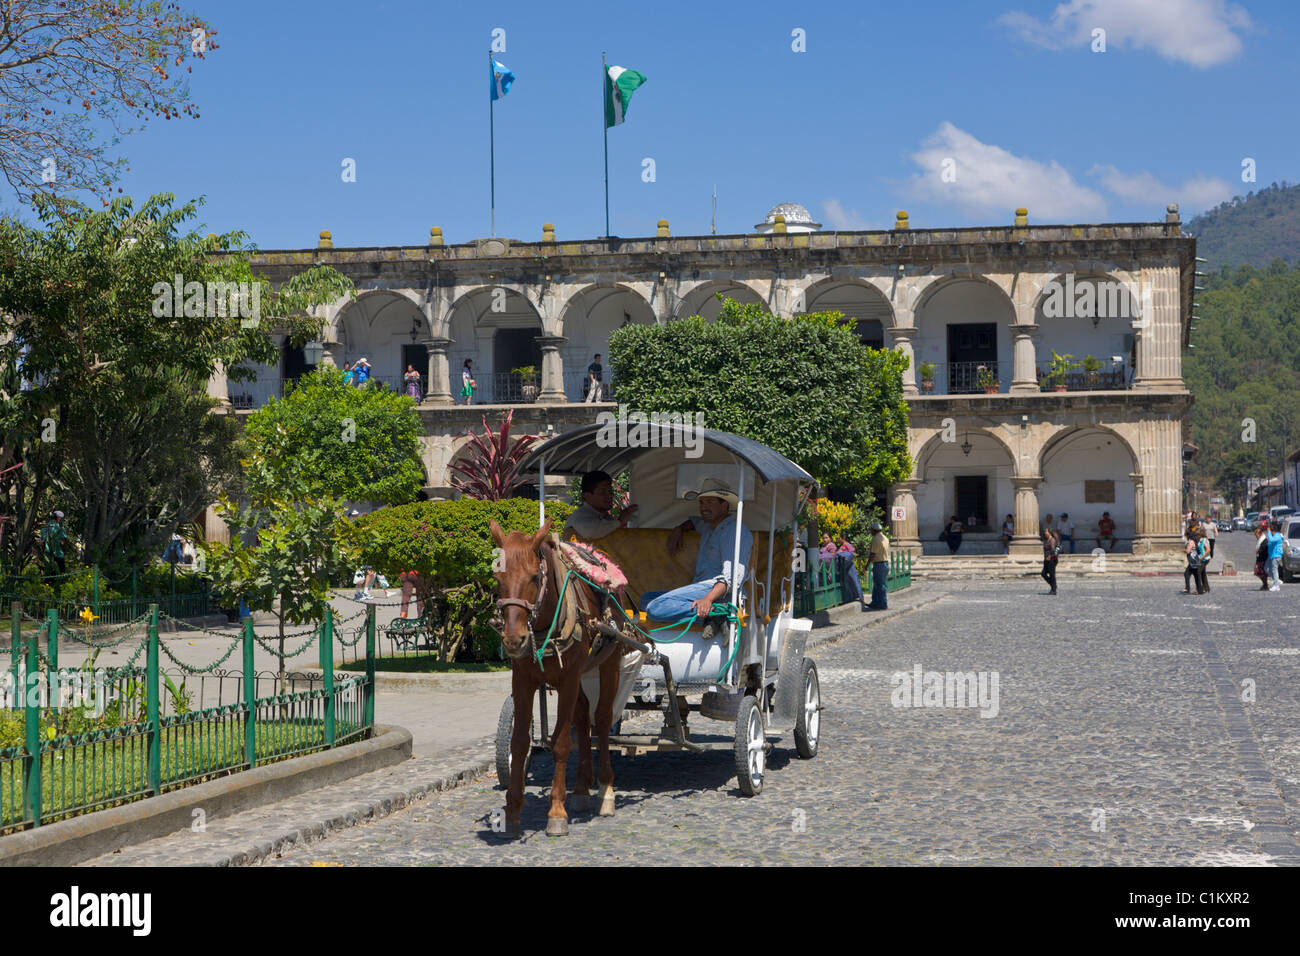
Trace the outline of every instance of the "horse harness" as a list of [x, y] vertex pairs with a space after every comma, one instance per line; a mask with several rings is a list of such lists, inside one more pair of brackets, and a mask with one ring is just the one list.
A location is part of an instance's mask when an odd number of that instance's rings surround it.
[[[565, 588], [562, 579], [560, 585], [564, 594], [554, 632], [543, 653], [543, 658], [563, 655], [580, 636], [584, 622], [588, 624], [600, 618], [602, 609], [591, 607], [588, 597], [573, 581]], [[554, 546], [539, 552], [539, 571], [532, 579], [537, 582], [537, 600], [532, 602], [516, 597], [496, 599], [498, 612], [509, 606], [519, 607], [529, 614], [527, 655], [536, 659], [537, 635], [540, 631], [544, 636], [551, 627], [551, 621], [538, 621], [537, 616], [547, 590], [549, 564], [557, 560], [564, 566], [559, 548]]]

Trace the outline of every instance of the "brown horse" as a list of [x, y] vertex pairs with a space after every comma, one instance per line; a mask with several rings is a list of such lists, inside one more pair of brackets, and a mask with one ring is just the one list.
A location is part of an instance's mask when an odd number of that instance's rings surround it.
[[618, 686], [620, 656], [615, 642], [590, 655], [602, 603], [597, 593], [577, 577], [572, 577], [556, 630], [539, 667], [537, 655], [555, 618], [565, 571], [548, 540], [549, 520], [531, 537], [517, 530], [506, 535], [494, 520], [489, 529], [502, 557], [497, 563], [498, 605], [501, 611], [503, 647], [511, 662], [514, 723], [511, 745], [511, 770], [506, 802], [506, 835], [521, 836], [525, 757], [531, 745], [530, 728], [534, 694], [543, 683], [557, 689], [558, 697], [551, 746], [555, 766], [546, 833], [550, 836], [568, 835], [565, 780], [566, 765], [571, 746], [570, 728], [577, 728], [580, 766], [570, 807], [575, 813], [589, 808], [592, 767], [589, 702], [580, 685], [583, 672], [597, 667], [601, 679], [595, 721], [599, 742], [600, 816], [613, 815], [615, 807], [609, 741], [614, 697]]

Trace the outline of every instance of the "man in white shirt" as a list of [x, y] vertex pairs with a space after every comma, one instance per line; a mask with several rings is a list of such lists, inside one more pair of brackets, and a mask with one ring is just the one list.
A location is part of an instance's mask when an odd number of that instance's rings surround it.
[[623, 508], [616, 517], [610, 516], [613, 505], [613, 489], [611, 477], [603, 471], [593, 471], [584, 474], [581, 480], [581, 490], [584, 503], [571, 514], [564, 525], [561, 537], [567, 541], [573, 533], [588, 541], [597, 540], [621, 528], [627, 527], [628, 522], [639, 508], [635, 505]]
[[1070, 548], [1070, 553], [1075, 553], [1074, 525], [1067, 512], [1061, 514], [1057, 528], [1062, 544], [1068, 540]]

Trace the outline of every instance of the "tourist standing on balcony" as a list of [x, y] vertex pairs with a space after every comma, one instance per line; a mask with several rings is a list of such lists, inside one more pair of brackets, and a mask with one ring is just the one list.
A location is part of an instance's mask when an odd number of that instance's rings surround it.
[[345, 385], [352, 386], [354, 383], [354, 378], [355, 376], [353, 363], [346, 363], [342, 372], [342, 378]]
[[1074, 523], [1069, 518], [1068, 513], [1062, 513], [1058, 526], [1058, 530], [1061, 542], [1068, 541], [1070, 546], [1070, 554], [1075, 553]]
[[869, 553], [872, 582], [872, 598], [870, 603], [865, 606], [865, 610], [888, 610], [887, 583], [889, 568], [889, 558], [890, 548], [888, 538], [884, 535], [880, 521], [874, 521], [871, 526], [872, 536]]
[[963, 524], [954, 513], [950, 518], [945, 530], [946, 540], [951, 553], [955, 554], [961, 545], [963, 532]]
[[1104, 511], [1097, 527], [1098, 535], [1096, 539], [1097, 547], [1101, 549], [1103, 539], [1108, 539], [1110, 543], [1109, 549], [1112, 553], [1116, 542], [1115, 533], [1115, 524], [1108, 511]]
[[601, 400], [603, 371], [601, 356], [598, 352], [587, 369], [586, 394], [584, 399], [586, 403], [594, 403]]
[[[1042, 541], [1044, 555], [1043, 568], [1039, 575], [1050, 585], [1050, 595], [1057, 595], [1056, 568], [1060, 550], [1060, 541], [1058, 535], [1051, 525], [1045, 523], [1040, 533]], [[1048, 521], [1053, 517], [1049, 514]]]
[[420, 384], [420, 373], [414, 369], [413, 365], [408, 364], [407, 369], [403, 376], [405, 384], [405, 394], [419, 402], [422, 398], [422, 394]]
[[358, 359], [354, 368], [354, 379], [357, 387], [364, 387], [372, 374], [370, 366], [366, 357]]
[[472, 359], [465, 359], [462, 370], [462, 385], [461, 396], [464, 398], [467, 405], [472, 405], [472, 400], [473, 392], [476, 388], [476, 383], [473, 378]]
[[1004, 554], [1009, 554], [1009, 546], [1014, 536], [1014, 519], [1012, 514], [1007, 514], [1002, 526], [1001, 540]]

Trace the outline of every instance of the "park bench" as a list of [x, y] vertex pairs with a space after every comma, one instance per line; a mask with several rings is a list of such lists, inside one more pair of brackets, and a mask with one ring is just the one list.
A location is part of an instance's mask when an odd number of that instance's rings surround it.
[[418, 618], [396, 618], [387, 626], [381, 629], [381, 634], [401, 650], [428, 648], [433, 646], [432, 623], [430, 616], [427, 612]]

